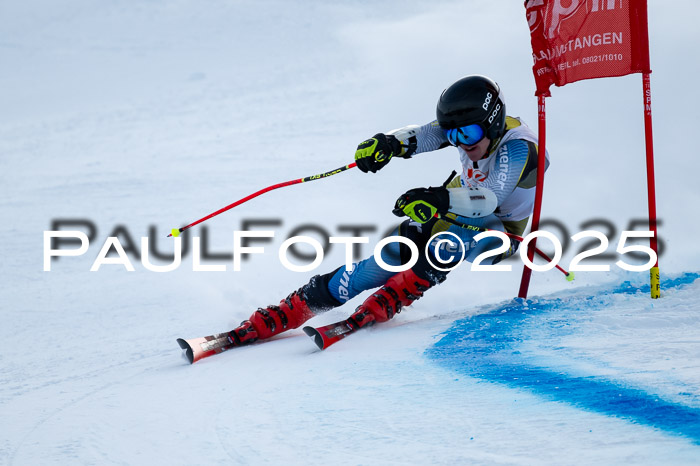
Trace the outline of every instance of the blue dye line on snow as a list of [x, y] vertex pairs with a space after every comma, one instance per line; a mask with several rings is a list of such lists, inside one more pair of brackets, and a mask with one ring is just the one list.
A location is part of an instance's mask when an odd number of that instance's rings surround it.
[[[696, 444], [700, 444], [700, 409], [663, 400], [653, 394], [594, 376], [575, 376], [532, 364], [533, 358], [523, 354], [517, 348], [521, 341], [532, 338], [533, 329], [528, 323], [537, 323], [535, 333], [544, 332], [544, 337], [551, 336], [551, 329], [556, 328], [557, 336], [574, 332], [574, 321], [590, 317], [584, 311], [600, 308], [610, 301], [611, 295], [649, 293], [649, 286], [636, 286], [626, 282], [611, 290], [599, 293], [594, 296], [529, 300], [524, 303], [514, 302], [498, 308], [491, 313], [473, 316], [457, 321], [444, 334], [443, 338], [426, 351], [426, 355], [441, 364], [470, 376], [529, 390], [548, 399], [566, 402], [580, 408], [618, 417], [688, 437]], [[684, 287], [700, 278], [699, 273], [686, 273], [677, 278], [662, 280], [661, 290]], [[543, 318], [547, 320], [545, 329], [542, 325]]]

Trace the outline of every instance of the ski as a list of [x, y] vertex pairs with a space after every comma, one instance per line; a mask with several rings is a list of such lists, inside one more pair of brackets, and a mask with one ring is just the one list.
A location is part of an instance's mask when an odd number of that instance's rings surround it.
[[184, 355], [191, 364], [205, 358], [225, 351], [239, 345], [234, 342], [229, 333], [222, 333], [209, 336], [184, 340], [186, 339], [177, 338], [178, 345], [184, 350]]
[[360, 328], [350, 321], [350, 318], [342, 321], [316, 328], [309, 326], [304, 327], [303, 330], [308, 336], [312, 338], [318, 347], [322, 350], [343, 339]]
[[[177, 338], [177, 341], [187, 360], [192, 364], [202, 359], [228, 350], [232, 348], [254, 342], [255, 339], [241, 342], [240, 337], [245, 336], [245, 333], [239, 333], [236, 339], [231, 336], [233, 332], [210, 335], [210, 336], [188, 339]], [[350, 317], [348, 319], [324, 326], [316, 328], [309, 326], [303, 328], [304, 333], [312, 338], [317, 346], [322, 350], [327, 348], [337, 342], [348, 336], [361, 328]], [[368, 324], [372, 324], [371, 320]]]
[[216, 334], [204, 337], [189, 339], [177, 339], [179, 346], [184, 350], [183, 354], [191, 364], [203, 358], [226, 351], [234, 347], [246, 345], [253, 343], [257, 340], [257, 335], [250, 321], [246, 320], [237, 328], [227, 333]]

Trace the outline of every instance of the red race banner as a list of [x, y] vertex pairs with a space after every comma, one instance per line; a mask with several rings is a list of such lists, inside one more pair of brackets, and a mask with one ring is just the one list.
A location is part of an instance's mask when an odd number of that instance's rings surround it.
[[525, 7], [530, 30], [534, 64], [533, 69], [537, 89], [535, 94], [548, 96], [551, 84], [558, 86], [585, 79], [618, 76], [639, 72], [650, 72], [646, 0], [525, 0]]

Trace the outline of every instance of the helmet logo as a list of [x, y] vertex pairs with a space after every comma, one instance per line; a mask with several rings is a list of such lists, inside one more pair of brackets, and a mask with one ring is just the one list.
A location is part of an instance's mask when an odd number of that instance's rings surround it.
[[493, 121], [499, 112], [501, 108], [501, 104], [497, 104], [490, 116], [489, 115], [488, 122], [489, 124], [493, 123]]
[[486, 98], [483, 104], [482, 103], [482, 108], [486, 111], [488, 111], [488, 107], [491, 102], [491, 100], [493, 96], [490, 92], [487, 92]]

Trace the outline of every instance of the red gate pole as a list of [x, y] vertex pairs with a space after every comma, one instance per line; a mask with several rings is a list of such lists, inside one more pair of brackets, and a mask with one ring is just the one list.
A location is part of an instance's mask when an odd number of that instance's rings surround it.
[[646, 154], [648, 202], [649, 220], [649, 230], [654, 233], [650, 240], [650, 248], [657, 254], [657, 261], [650, 271], [651, 298], [655, 299], [660, 297], [660, 276], [658, 258], [658, 242], [655, 188], [654, 160], [653, 153], [652, 107], [651, 102], [651, 91], [650, 72], [644, 72], [643, 78], [644, 117]]
[[[536, 232], [539, 228], [541, 206], [543, 195], [544, 174], [546, 163], [546, 116], [545, 95], [538, 95], [538, 162], [535, 201], [531, 228], [531, 232]], [[532, 270], [528, 267], [524, 265], [518, 297], [525, 299], [527, 296]], [[536, 237], [529, 244], [527, 257], [530, 261], [533, 262], [536, 246]]]

